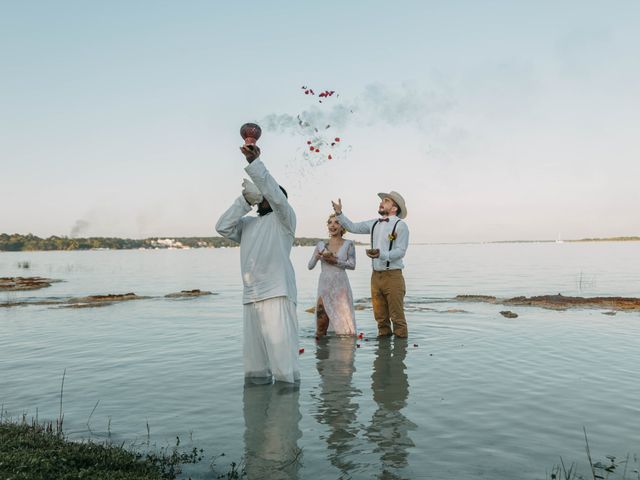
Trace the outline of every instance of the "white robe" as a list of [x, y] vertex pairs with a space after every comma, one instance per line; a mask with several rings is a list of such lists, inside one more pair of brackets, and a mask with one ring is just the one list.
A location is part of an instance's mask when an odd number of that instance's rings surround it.
[[216, 225], [217, 232], [222, 236], [240, 243], [241, 249], [241, 269], [244, 286], [243, 303], [246, 304], [280, 296], [287, 296], [293, 303], [297, 304], [297, 293], [294, 269], [290, 260], [290, 253], [295, 238], [296, 216], [287, 199], [260, 159], [256, 159], [244, 169], [270, 204], [273, 212], [263, 216], [245, 216], [251, 211], [251, 207], [241, 195], [220, 218]]
[[244, 287], [243, 293], [244, 315], [244, 364], [246, 377], [269, 377], [273, 374], [277, 381], [293, 382], [299, 379], [298, 352], [298, 324], [296, 312], [297, 294], [294, 269], [290, 260], [290, 252], [295, 238], [296, 216], [286, 197], [261, 161], [257, 158], [244, 169], [271, 206], [273, 212], [262, 216], [245, 216], [251, 211], [251, 207], [242, 196], [238, 197], [229, 209], [221, 216], [216, 225], [217, 232], [224, 237], [240, 243], [241, 270]]

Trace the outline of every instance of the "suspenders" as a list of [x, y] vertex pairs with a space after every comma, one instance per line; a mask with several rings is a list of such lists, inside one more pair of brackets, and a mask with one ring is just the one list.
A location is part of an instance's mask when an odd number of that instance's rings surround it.
[[[392, 238], [393, 237], [390, 241], [389, 246], [389, 251], [391, 251], [395, 238], [395, 234], [396, 228], [398, 224], [401, 220], [399, 218], [394, 225], [391, 234]], [[378, 219], [373, 225], [371, 231], [371, 245], [373, 249], [374, 231], [376, 226], [380, 223]], [[390, 261], [388, 260], [387, 259], [386, 269], [388, 270], [390, 265]], [[372, 262], [373, 264], [373, 260], [372, 258]]]

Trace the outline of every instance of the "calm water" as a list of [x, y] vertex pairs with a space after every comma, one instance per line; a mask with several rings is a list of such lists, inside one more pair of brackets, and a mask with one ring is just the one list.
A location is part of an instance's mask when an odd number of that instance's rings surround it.
[[[65, 280], [41, 291], [0, 294], [0, 302], [28, 297], [57, 297], [131, 292], [156, 298], [91, 309], [65, 309], [37, 306], [0, 309], [0, 400], [9, 414], [53, 419], [58, 415], [61, 378], [65, 368], [64, 401], [66, 431], [76, 438], [88, 437], [87, 422], [96, 437], [161, 446], [172, 445], [179, 434], [183, 445], [204, 447], [209, 459], [187, 472], [197, 478], [214, 478], [208, 464], [212, 456], [225, 452], [215, 463], [224, 472], [230, 461], [244, 459], [252, 478], [368, 479], [373, 478], [450, 478], [543, 479], [561, 455], [566, 462], [577, 461], [582, 473], [587, 474], [583, 425], [588, 430], [592, 454], [603, 461], [605, 455], [640, 454], [640, 313], [624, 313], [606, 317], [600, 310], [551, 311], [524, 307], [510, 308], [520, 314], [517, 319], [503, 319], [496, 304], [461, 304], [450, 300], [457, 294], [475, 293], [502, 296], [546, 294], [640, 296], [640, 242], [591, 244], [411, 245], [406, 263], [409, 342], [378, 342], [370, 309], [357, 311], [358, 329], [372, 340], [331, 339], [317, 346], [313, 337], [314, 317], [303, 310], [313, 305], [318, 272], [305, 269], [312, 248], [294, 248], [293, 259], [298, 278], [302, 381], [298, 391], [279, 385], [244, 388], [241, 362], [241, 293], [238, 249], [0, 253], [0, 276], [39, 275]], [[360, 248], [356, 272], [349, 272], [356, 300], [368, 297], [370, 266]], [[218, 295], [186, 300], [163, 299], [166, 293], [196, 288], [214, 291]], [[17, 268], [20, 261], [30, 261], [30, 270]]]

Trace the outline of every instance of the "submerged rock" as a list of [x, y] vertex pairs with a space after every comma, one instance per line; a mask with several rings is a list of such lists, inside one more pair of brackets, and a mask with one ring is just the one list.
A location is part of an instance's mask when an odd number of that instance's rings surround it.
[[57, 305], [65, 303], [65, 302], [61, 300], [50, 299], [48, 300], [28, 300], [12, 301], [0, 303], [0, 308], [7, 308], [23, 306], [40, 305]]
[[209, 291], [204, 291], [197, 289], [192, 290], [184, 290], [180, 292], [172, 293], [165, 295], [165, 298], [189, 298], [209, 295], [213, 295], [213, 293]]
[[[354, 303], [354, 310], [359, 311], [367, 309], [367, 306], [363, 304], [356, 303], [355, 305]], [[317, 313], [316, 312], [316, 307], [314, 306], [306, 309], [305, 308], [305, 312], [313, 314]]]
[[125, 294], [94, 295], [83, 297], [72, 298], [67, 301], [64, 306], [68, 308], [81, 308], [105, 306], [110, 305], [114, 303], [135, 300], [146, 299], [150, 297], [139, 296], [134, 293], [127, 293]]
[[456, 295], [455, 300], [475, 302], [496, 303], [498, 299], [494, 296], [482, 295]]
[[60, 280], [51, 279], [40, 277], [0, 277], [0, 291], [20, 291], [33, 290], [50, 287], [52, 283], [59, 282]]
[[517, 318], [518, 316], [519, 315], [515, 313], [507, 310], [508, 311], [500, 311], [500, 314], [505, 317], [508, 318]]

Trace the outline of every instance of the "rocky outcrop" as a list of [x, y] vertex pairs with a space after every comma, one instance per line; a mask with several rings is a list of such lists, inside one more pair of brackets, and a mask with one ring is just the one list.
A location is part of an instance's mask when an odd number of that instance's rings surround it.
[[125, 294], [94, 295], [83, 297], [72, 298], [65, 302], [64, 306], [68, 308], [78, 308], [97, 307], [110, 305], [114, 303], [135, 300], [146, 299], [150, 297], [139, 296], [134, 293], [127, 293]]
[[213, 295], [213, 293], [208, 291], [204, 291], [197, 289], [192, 290], [184, 290], [180, 292], [172, 293], [165, 295], [165, 298], [189, 298], [209, 295]]
[[20, 291], [35, 290], [50, 287], [52, 283], [61, 281], [40, 277], [0, 277], [0, 291]]
[[480, 302], [513, 306], [531, 306], [556, 310], [565, 310], [571, 308], [600, 308], [615, 311], [640, 311], [640, 298], [630, 297], [575, 297], [558, 295], [551, 295], [535, 296], [531, 297], [521, 296], [505, 299], [499, 299], [493, 296], [479, 295], [459, 295], [454, 298], [460, 301]]

